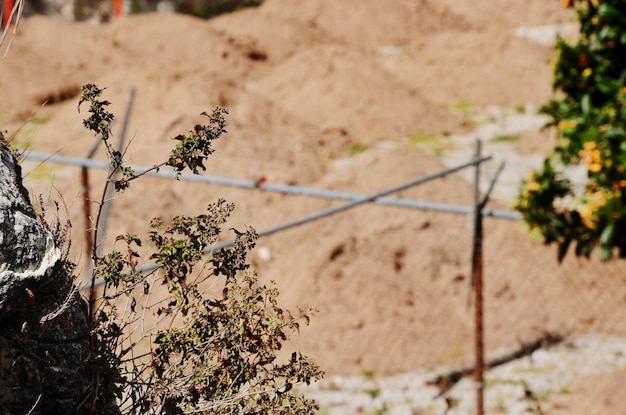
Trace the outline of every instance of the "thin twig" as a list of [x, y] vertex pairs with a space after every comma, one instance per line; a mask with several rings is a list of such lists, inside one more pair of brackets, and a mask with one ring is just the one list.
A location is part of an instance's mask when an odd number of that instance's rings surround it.
[[41, 395], [40, 393], [37, 399], [29, 411], [26, 415], [31, 415], [37, 406], [40, 401], [42, 397], [42, 393]]
[[44, 316], [40, 319], [39, 323], [43, 325], [44, 323], [52, 320], [56, 318], [60, 315], [67, 311], [72, 304], [75, 298], [75, 294], [78, 292], [79, 284], [72, 284], [72, 288], [63, 302], [56, 310]]

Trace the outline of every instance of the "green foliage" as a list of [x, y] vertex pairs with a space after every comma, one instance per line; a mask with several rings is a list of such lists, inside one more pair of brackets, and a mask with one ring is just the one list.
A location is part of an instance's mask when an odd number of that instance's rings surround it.
[[358, 373], [364, 380], [371, 381], [375, 380], [376, 376], [376, 374], [374, 371], [368, 370], [364, 368], [360, 368]]
[[355, 156], [364, 152], [368, 150], [368, 146], [360, 143], [354, 143], [356, 144], [351, 144], [348, 149], [350, 156]]
[[79, 101], [78, 108], [84, 103], [88, 103], [90, 116], [84, 120], [84, 126], [93, 132], [103, 140], [111, 163], [112, 171], [119, 171], [123, 177], [113, 183], [117, 191], [124, 190], [130, 187], [130, 182], [144, 175], [150, 171], [154, 171], [166, 166], [173, 167], [176, 172], [181, 172], [187, 168], [194, 174], [198, 174], [198, 169], [206, 170], [204, 163], [208, 157], [213, 153], [212, 142], [227, 132], [225, 127], [226, 123], [224, 116], [228, 114], [228, 110], [221, 108], [215, 108], [210, 115], [205, 112], [201, 114], [208, 118], [209, 123], [205, 125], [198, 124], [186, 135], [179, 135], [173, 138], [178, 141], [174, 149], [172, 149], [167, 160], [156, 165], [142, 173], [136, 173], [131, 167], [123, 165], [122, 154], [113, 148], [109, 141], [111, 134], [110, 126], [114, 116], [105, 109], [111, 102], [99, 99], [104, 90], [93, 84], [87, 84], [82, 87], [82, 94]]
[[[201, 18], [210, 18], [221, 14], [235, 11], [243, 8], [259, 6], [263, 0], [171, 0], [169, 2], [176, 12], [189, 14]], [[132, 13], [140, 13], [155, 10], [158, 2], [149, 0], [131, 0], [130, 7]]]
[[[540, 110], [552, 118], [548, 126], [557, 128], [558, 138], [553, 154], [547, 158], [539, 171], [532, 171], [522, 183], [516, 205], [532, 232], [543, 237], [545, 243], [557, 243], [559, 260], [563, 259], [571, 245], [575, 245], [575, 255], [588, 257], [595, 247], [599, 247], [601, 257], [607, 261], [616, 253], [621, 257], [626, 257], [626, 213], [624, 188], [626, 184], [626, 3], [622, 0], [563, 0], [564, 7], [576, 7], [580, 28], [580, 38], [573, 44], [557, 38], [553, 88], [560, 93]], [[586, 171], [586, 183], [579, 189], [564, 177], [563, 170], [570, 166], [579, 166]]]
[[409, 145], [419, 147], [425, 149], [433, 154], [438, 157], [442, 156], [445, 151], [450, 149], [454, 147], [454, 145], [451, 141], [447, 140], [443, 137], [431, 134], [420, 132], [418, 132], [408, 137], [407, 141]]
[[499, 135], [490, 139], [490, 142], [495, 143], [513, 143], [518, 141], [521, 137], [521, 135], [517, 134], [506, 134], [502, 135]]
[[167, 281], [184, 285], [186, 277], [193, 270], [193, 265], [200, 260], [205, 249], [211, 244], [216, 242], [220, 232], [230, 213], [234, 210], [234, 206], [220, 199], [217, 203], [208, 207], [209, 214], [200, 215], [195, 217], [183, 216], [174, 217], [170, 226], [165, 227], [160, 219], [153, 219], [151, 226], [154, 230], [150, 233], [150, 239], [157, 248], [157, 252], [152, 256], [161, 267]]
[[106, 106], [110, 105], [110, 102], [98, 100], [103, 91], [103, 90], [92, 84], [87, 84], [82, 86], [82, 94], [79, 100], [78, 107], [79, 113], [82, 104], [86, 102], [89, 104], [89, 112], [91, 115], [83, 121], [83, 125], [88, 129], [101, 136], [102, 139], [106, 142], [110, 138], [111, 132], [110, 126], [114, 115], [106, 110]]
[[209, 18], [224, 13], [230, 12], [247, 7], [254, 7], [261, 4], [263, 0], [183, 0], [177, 7], [178, 11], [191, 14], [198, 17]]
[[[279, 359], [279, 352], [290, 335], [298, 331], [300, 322], [308, 323], [309, 315], [302, 311], [296, 316], [278, 307], [278, 291], [273, 284], [263, 285], [249, 268], [246, 255], [255, 246], [257, 235], [251, 228], [241, 232], [231, 228], [235, 236], [232, 246], [213, 250], [207, 260], [204, 256], [218, 240], [234, 206], [221, 199], [209, 205], [206, 213], [195, 216], [176, 216], [167, 222], [158, 218], [152, 219], [147, 252], [139, 253], [145, 246], [138, 236], [128, 233], [117, 237], [112, 251], [99, 257], [94, 249], [94, 273], [92, 283], [101, 278], [105, 283], [102, 295], [95, 299], [96, 289], [92, 286], [92, 351], [89, 362], [93, 375], [93, 389], [86, 401], [91, 413], [166, 414], [202, 413], [211, 414], [311, 414], [318, 408], [315, 403], [295, 392], [294, 385], [311, 382], [323, 376], [320, 369], [296, 351], [285, 359]], [[180, 171], [187, 167], [195, 173], [212, 153], [211, 143], [225, 132], [224, 110], [218, 108], [208, 117], [209, 125], [196, 125], [187, 136], [176, 136], [178, 143], [166, 161], [152, 168], [156, 169], [168, 166]], [[90, 116], [84, 124], [106, 142], [112, 168], [124, 172], [123, 155], [115, 152], [108, 144], [112, 115], [106, 111], [107, 101], [99, 101], [102, 90], [93, 85], [85, 85], [79, 105], [88, 102]], [[114, 183], [110, 175], [106, 187], [113, 183], [118, 190], [126, 189], [131, 181], [141, 177], [128, 169], [120, 181]], [[138, 262], [143, 256], [156, 260], [159, 270], [147, 272], [140, 269]], [[153, 327], [147, 327], [146, 315], [157, 319]]]
[[246, 274], [242, 281], [227, 278], [221, 297], [194, 302], [182, 326], [161, 332], [155, 339], [156, 346], [152, 362], [155, 375], [152, 380], [154, 385], [148, 394], [150, 401], [162, 402], [163, 413], [180, 413], [191, 410], [201, 410], [216, 414], [247, 413], [310, 413], [315, 408], [305, 398], [292, 392], [292, 385], [303, 382], [308, 383], [319, 375], [319, 370], [300, 354], [293, 352], [287, 362], [278, 363], [276, 354], [291, 331], [298, 329], [296, 320], [277, 306], [277, 289], [272, 286], [258, 286], [254, 274]]
[[199, 168], [206, 170], [203, 162], [209, 155], [213, 153], [212, 142], [226, 132], [224, 115], [228, 113], [225, 109], [217, 108], [210, 115], [204, 112], [201, 114], [209, 118], [209, 125], [196, 125], [192, 131], [187, 136], [179, 135], [174, 138], [179, 141], [170, 155], [167, 165], [174, 167], [178, 173], [188, 166], [196, 175]]
[[468, 115], [471, 110], [471, 105], [468, 101], [461, 100], [450, 104], [450, 108], [463, 114], [464, 115]]

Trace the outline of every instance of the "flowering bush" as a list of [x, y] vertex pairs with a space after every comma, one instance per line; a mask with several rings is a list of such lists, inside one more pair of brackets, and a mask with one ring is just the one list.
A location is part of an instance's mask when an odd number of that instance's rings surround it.
[[[599, 247], [601, 257], [606, 261], [616, 255], [626, 258], [626, 171], [626, 0], [562, 0], [563, 7], [576, 9], [580, 28], [578, 40], [573, 44], [557, 37], [553, 86], [558, 95], [541, 108], [541, 112], [551, 117], [548, 127], [557, 127], [558, 138], [553, 154], [547, 157], [539, 171], [533, 171], [522, 181], [515, 207], [521, 212], [532, 233], [541, 237], [548, 244], [558, 244], [558, 257], [561, 261], [574, 242], [576, 255], [588, 257], [595, 247]], [[581, 186], [576, 186], [562, 174], [566, 167], [578, 166], [586, 171], [586, 182]]]

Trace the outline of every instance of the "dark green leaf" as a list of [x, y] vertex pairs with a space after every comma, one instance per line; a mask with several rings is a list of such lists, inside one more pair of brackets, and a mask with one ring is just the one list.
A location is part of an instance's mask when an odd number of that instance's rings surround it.
[[606, 246], [610, 245], [613, 238], [614, 233], [615, 229], [615, 223], [612, 222], [607, 225], [604, 229], [600, 237], [600, 244], [603, 246], [608, 245]]
[[564, 258], [567, 253], [569, 247], [571, 243], [571, 239], [567, 239], [559, 244], [558, 249], [558, 254], [557, 256], [559, 264]]
[[606, 261], [612, 258], [612, 251], [610, 246], [605, 246], [601, 245], [599, 250], [600, 252], [600, 258], [604, 261]]
[[618, 20], [621, 18], [621, 14], [619, 10], [615, 7], [606, 3], [601, 3], [598, 8], [598, 15], [604, 20]]
[[[607, 130], [604, 135], [605, 138], [611, 140], [621, 140], [625, 138], [626, 138], [626, 132], [622, 129], [618, 127], [612, 127]], [[620, 148], [624, 143], [625, 142], [620, 142]]]
[[161, 333], [157, 335], [154, 341], [155, 344], [165, 344], [167, 341], [167, 335], [163, 333]]

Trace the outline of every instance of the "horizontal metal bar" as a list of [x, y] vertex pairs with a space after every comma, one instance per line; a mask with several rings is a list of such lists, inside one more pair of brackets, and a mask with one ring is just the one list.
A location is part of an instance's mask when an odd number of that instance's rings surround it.
[[[324, 198], [329, 199], [351, 201], [359, 200], [364, 195], [353, 193], [273, 183], [267, 183], [260, 186], [256, 181], [207, 175], [197, 175], [186, 173], [177, 174], [170, 171], [161, 170], [147, 173], [152, 176], [218, 185], [241, 188], [253, 189], [281, 193]], [[416, 200], [412, 200], [384, 197], [380, 197], [370, 202], [383, 205], [424, 210], [439, 211], [449, 213], [465, 215], [472, 211], [470, 207]], [[107, 170], [111, 169], [107, 162], [88, 159], [32, 152], [23, 154], [25, 159], [47, 162]], [[521, 217], [517, 212], [502, 210], [495, 210], [486, 209], [482, 212], [486, 216], [505, 219], [517, 220]], [[145, 172], [149, 168], [142, 166], [130, 166], [138, 173]]]

